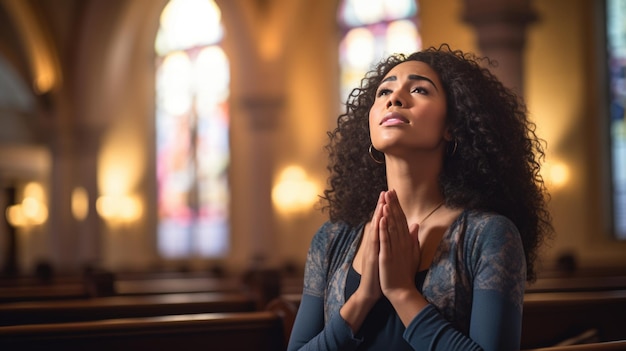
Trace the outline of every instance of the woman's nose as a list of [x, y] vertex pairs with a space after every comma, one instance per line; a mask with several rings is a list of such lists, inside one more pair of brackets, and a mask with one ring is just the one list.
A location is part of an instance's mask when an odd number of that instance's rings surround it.
[[400, 107], [404, 106], [404, 104], [402, 98], [398, 92], [394, 92], [389, 95], [389, 98], [387, 102], [387, 108], [394, 106], [398, 106]]

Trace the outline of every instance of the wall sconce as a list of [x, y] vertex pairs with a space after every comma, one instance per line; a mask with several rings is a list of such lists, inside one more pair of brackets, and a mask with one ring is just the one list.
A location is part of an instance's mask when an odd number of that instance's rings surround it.
[[39, 183], [31, 182], [26, 185], [24, 189], [22, 202], [12, 205], [8, 207], [5, 214], [8, 222], [15, 227], [26, 227], [40, 225], [44, 224], [47, 220], [48, 216], [48, 210], [45, 201], [43, 186]]
[[311, 208], [317, 199], [318, 193], [318, 188], [316, 184], [308, 178], [304, 169], [298, 166], [287, 166], [280, 174], [278, 181], [272, 190], [272, 200], [275, 206], [280, 212], [287, 213], [296, 213], [303, 212]]
[[119, 195], [117, 196], [106, 195], [98, 198], [96, 202], [96, 209], [102, 218], [113, 224], [126, 223], [135, 221], [139, 219], [143, 213], [143, 207], [139, 199], [135, 197]]
[[570, 180], [570, 169], [566, 163], [558, 161], [559, 162], [547, 163], [543, 165], [543, 173], [547, 176], [546, 179], [549, 187], [556, 189], [563, 188]]

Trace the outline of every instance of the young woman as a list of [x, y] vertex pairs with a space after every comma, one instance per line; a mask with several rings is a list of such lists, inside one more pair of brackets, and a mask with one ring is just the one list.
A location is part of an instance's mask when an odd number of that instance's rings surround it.
[[480, 64], [480, 58], [443, 46], [407, 55], [392, 55], [366, 75], [361, 84], [348, 98], [346, 112], [340, 116], [328, 143], [330, 179], [323, 196], [330, 219], [314, 235], [307, 258], [303, 295], [289, 344], [289, 350], [514, 350], [519, 348], [525, 282], [535, 278], [534, 263], [538, 246], [551, 229], [544, 185], [539, 173], [543, 147], [527, 117], [524, 103]]

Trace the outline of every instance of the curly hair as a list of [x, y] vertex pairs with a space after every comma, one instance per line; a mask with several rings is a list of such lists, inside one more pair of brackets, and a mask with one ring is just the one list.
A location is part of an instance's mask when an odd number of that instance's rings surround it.
[[525, 104], [517, 95], [503, 85], [482, 63], [493, 64], [489, 59], [452, 49], [446, 43], [438, 48], [432, 47], [409, 55], [395, 54], [382, 61], [363, 78], [359, 87], [353, 90], [347, 99], [345, 112], [338, 117], [336, 129], [328, 133], [329, 141], [325, 148], [329, 154], [329, 171], [328, 186], [322, 197], [322, 211], [327, 211], [331, 221], [343, 221], [354, 226], [370, 219], [380, 192], [387, 189], [386, 165], [374, 162], [368, 153], [368, 148], [371, 144], [368, 115], [380, 82], [393, 67], [405, 61], [420, 61], [426, 63], [438, 74], [446, 94], [447, 111], [446, 124], [454, 138], [450, 144], [453, 152], [447, 152], [439, 179], [439, 185], [447, 205], [454, 208], [477, 209], [496, 212], [512, 220], [520, 232], [526, 258], [528, 280], [533, 281], [536, 277], [534, 266], [539, 246], [552, 231], [551, 217], [547, 207], [548, 194], [540, 173], [540, 163], [545, 156], [543, 149], [544, 143], [535, 133], [536, 125], [528, 119]]

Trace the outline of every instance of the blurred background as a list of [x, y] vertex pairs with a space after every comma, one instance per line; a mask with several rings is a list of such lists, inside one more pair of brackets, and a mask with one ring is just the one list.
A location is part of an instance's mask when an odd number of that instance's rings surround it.
[[302, 272], [310, 239], [326, 218], [317, 201], [326, 184], [326, 133], [334, 127], [344, 99], [369, 67], [384, 55], [448, 43], [454, 49], [486, 55], [499, 62], [494, 71], [505, 84], [524, 96], [538, 133], [547, 143], [543, 175], [552, 197], [550, 203], [556, 235], [542, 250], [540, 271], [566, 268], [622, 270], [626, 267], [626, 126], [624, 119], [626, 48], [626, 1], [618, 0], [195, 0], [0, 0], [0, 267], [6, 276], [32, 275], [46, 267], [67, 275], [98, 267], [115, 272], [210, 271], [236, 273], [260, 267]]

